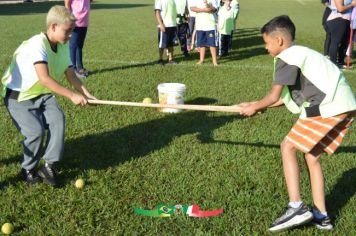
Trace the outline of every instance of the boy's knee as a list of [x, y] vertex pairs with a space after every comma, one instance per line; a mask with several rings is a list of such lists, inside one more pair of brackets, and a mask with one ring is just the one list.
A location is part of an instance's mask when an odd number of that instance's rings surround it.
[[23, 132], [22, 132], [26, 139], [27, 140], [31, 142], [33, 142], [35, 140], [41, 140], [43, 137], [45, 133], [45, 128], [43, 126], [39, 125], [34, 125], [30, 128], [32, 129], [25, 130], [27, 129], [23, 129]]
[[295, 148], [294, 147], [292, 143], [290, 142], [285, 138], [280, 145], [280, 147], [282, 151], [282, 152], [287, 150], [291, 150]]

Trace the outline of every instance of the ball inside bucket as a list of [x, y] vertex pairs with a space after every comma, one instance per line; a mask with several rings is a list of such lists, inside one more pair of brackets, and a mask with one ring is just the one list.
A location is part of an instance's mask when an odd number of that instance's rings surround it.
[[[186, 88], [187, 87], [183, 84], [179, 83], [161, 83], [157, 87], [159, 95], [159, 103], [162, 104], [184, 104], [184, 96]], [[161, 108], [160, 110], [161, 112], [172, 113], [177, 113], [182, 111], [181, 109], [165, 108]]]

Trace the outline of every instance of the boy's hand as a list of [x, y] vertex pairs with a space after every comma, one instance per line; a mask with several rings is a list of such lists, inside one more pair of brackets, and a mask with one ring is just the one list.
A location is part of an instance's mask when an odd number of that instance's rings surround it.
[[163, 24], [160, 24], [159, 28], [160, 26], [160, 31], [163, 32], [165, 32], [165, 26]]
[[255, 109], [253, 104], [251, 104], [242, 106], [241, 107], [240, 115], [247, 116], [252, 116], [256, 114], [257, 112], [257, 110]]
[[245, 107], [246, 107], [257, 102], [258, 101], [254, 101], [250, 102], [244, 102], [236, 105], [236, 106]]
[[87, 104], [87, 100], [83, 95], [75, 93], [73, 93], [73, 94], [70, 98], [72, 102], [76, 105], [80, 105], [83, 106]]
[[88, 92], [87, 92], [83, 95], [89, 100], [99, 100], [94, 96], [92, 95]]

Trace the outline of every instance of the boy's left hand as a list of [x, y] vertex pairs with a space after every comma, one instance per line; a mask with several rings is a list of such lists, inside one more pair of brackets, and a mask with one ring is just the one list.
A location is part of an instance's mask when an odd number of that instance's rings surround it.
[[89, 100], [97, 100], [97, 98], [89, 93], [90, 92], [88, 92], [83, 95]]
[[247, 116], [252, 116], [256, 114], [257, 112], [258, 111], [254, 108], [254, 104], [253, 103], [245, 104], [247, 103], [243, 103], [240, 105], [239, 103], [239, 105], [241, 108], [240, 115]]

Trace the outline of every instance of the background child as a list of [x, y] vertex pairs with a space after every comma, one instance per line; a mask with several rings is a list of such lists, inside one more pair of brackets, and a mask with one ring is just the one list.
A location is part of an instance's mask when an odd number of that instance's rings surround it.
[[89, 74], [88, 70], [83, 66], [83, 48], [87, 32], [89, 21], [90, 4], [90, 0], [65, 0], [65, 7], [70, 10], [77, 19], [75, 23], [76, 25], [72, 33], [70, 40], [70, 54], [71, 60], [75, 70], [77, 77], [84, 78], [88, 76]]
[[234, 29], [236, 16], [238, 12], [237, 10], [232, 8], [231, 5], [231, 0], [222, 0], [223, 5], [219, 8], [218, 15], [218, 20], [219, 42], [219, 56], [222, 57], [227, 56], [228, 54], [230, 43], [232, 39], [232, 33]]
[[175, 2], [174, 0], [155, 0], [155, 16], [158, 24], [159, 57], [158, 64], [163, 65], [163, 57], [164, 49], [168, 49], [168, 64], [177, 64], [173, 59], [173, 52], [174, 40], [176, 33], [176, 24], [177, 12]]
[[189, 55], [187, 45], [187, 39], [189, 34], [188, 15], [187, 0], [175, 0], [177, 11], [177, 34], [179, 41], [181, 49], [182, 54], [186, 57], [190, 56]]
[[[267, 49], [271, 56], [275, 57], [275, 66], [274, 79], [271, 91], [262, 99], [256, 102], [241, 103], [242, 110], [241, 115], [252, 116], [258, 111], [270, 106], [277, 106], [284, 103], [289, 111], [302, 114], [282, 143], [281, 148], [283, 167], [289, 198], [288, 208], [282, 216], [276, 219], [269, 229], [272, 232], [277, 232], [306, 223], [313, 219], [314, 224], [320, 229], [332, 229], [333, 227], [327, 214], [325, 205], [324, 178], [319, 160], [323, 152], [330, 154], [335, 152], [352, 123], [354, 114], [350, 112], [356, 111], [356, 101], [354, 95], [343, 74], [336, 65], [319, 53], [308, 48], [294, 45], [295, 31], [295, 26], [288, 16], [280, 16], [274, 18], [262, 27], [261, 31]], [[300, 180], [299, 167], [297, 159], [297, 150], [303, 153], [309, 171], [313, 201], [312, 214], [302, 201], [300, 194]]]
[[191, 10], [196, 12], [196, 25], [197, 47], [199, 48], [200, 58], [199, 62], [196, 64], [203, 64], [205, 59], [205, 47], [209, 47], [211, 53], [214, 66], [217, 66], [217, 54], [216, 49], [217, 45], [216, 28], [216, 22], [214, 14], [218, 7], [216, 1], [212, 0], [196, 0], [194, 4], [192, 4]]
[[330, 0], [330, 6], [331, 12], [328, 18], [326, 23], [330, 38], [330, 41], [328, 50], [328, 55], [331, 61], [333, 62], [341, 68], [346, 68], [344, 58], [345, 60], [346, 53], [348, 46], [350, 31], [350, 22], [352, 10], [356, 5], [356, 0]]
[[[34, 184], [40, 181], [39, 175], [43, 181], [53, 186], [57, 186], [56, 174], [54, 168], [54, 164], [58, 162], [62, 157], [64, 146], [64, 136], [65, 124], [64, 115], [56, 100], [52, 92], [56, 93], [69, 99], [76, 105], [87, 105], [87, 98], [96, 99], [87, 90], [75, 75], [72, 65], [70, 61], [68, 41], [74, 25], [75, 19], [71, 14], [69, 10], [62, 6], [53, 6], [49, 11], [47, 15], [47, 32], [36, 35], [28, 40], [23, 42], [15, 52], [11, 63], [2, 79], [4, 102], [7, 109], [15, 125], [24, 137], [23, 145], [24, 151], [23, 153], [24, 157], [22, 164], [21, 177], [30, 184]], [[62, 79], [63, 74], [80, 94], [78, 94], [60, 85], [57, 81]], [[46, 161], [45, 165], [37, 171], [37, 166], [44, 150], [43, 159]], [[47, 129], [48, 133], [45, 147], [41, 147], [45, 137], [45, 129]]]
[[189, 31], [188, 35], [187, 42], [188, 51], [190, 51], [194, 49], [195, 43], [195, 21], [196, 13], [193, 11], [191, 9], [192, 4], [194, 4], [195, 0], [187, 0], [187, 5], [189, 13], [189, 18], [188, 23], [189, 27]]
[[238, 1], [236, 0], [232, 0], [230, 5], [232, 9], [236, 11], [237, 13], [235, 17], [234, 26], [234, 28], [231, 33], [231, 38], [229, 48], [230, 51], [232, 49], [233, 35], [234, 31], [236, 30], [237, 24], [237, 19], [239, 15], [240, 11], [240, 5]]

